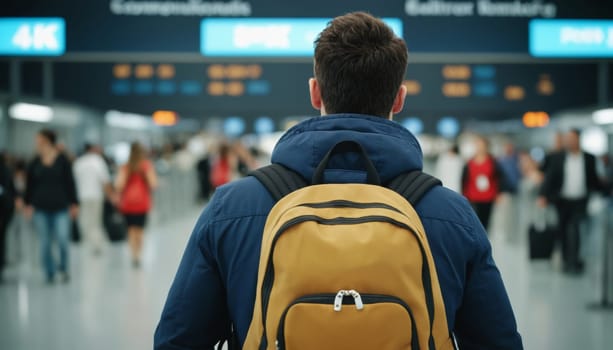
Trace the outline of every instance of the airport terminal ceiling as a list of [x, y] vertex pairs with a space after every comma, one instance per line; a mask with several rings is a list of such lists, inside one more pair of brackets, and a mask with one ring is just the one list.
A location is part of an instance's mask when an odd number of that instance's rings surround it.
[[199, 52], [199, 32], [201, 19], [205, 17], [235, 17], [239, 18], [286, 17], [316, 17], [329, 18], [353, 10], [366, 10], [378, 16], [399, 19], [403, 22], [403, 33], [411, 52], [442, 52], [528, 53], [528, 23], [531, 18], [607, 18], [613, 10], [613, 2], [606, 0], [533, 0], [527, 1], [505, 0], [391, 0], [381, 1], [365, 0], [339, 1], [313, 0], [308, 1], [242, 0], [226, 1], [180, 0], [167, 1], [159, 0], [8, 0], [8, 6], [4, 0], [2, 13], [7, 16], [55, 16], [65, 18], [67, 31], [66, 52]]
[[[596, 59], [539, 61], [529, 57], [529, 24], [532, 18], [608, 18], [613, 11], [613, 2], [605, 0], [545, 0], [525, 1], [503, 0], [415, 0], [377, 1], [353, 0], [350, 4], [317, 0], [305, 2], [254, 1], [154, 0], [10, 0], [3, 7], [1, 16], [22, 17], [58, 17], [65, 21], [65, 50], [59, 56], [21, 58], [21, 94], [43, 96], [43, 60], [51, 67], [53, 78], [53, 98], [76, 102], [103, 110], [112, 109], [148, 114], [159, 109], [171, 109], [185, 117], [230, 116], [237, 115], [249, 118], [265, 115], [277, 118], [314, 114], [308, 102], [307, 79], [313, 74], [309, 55], [273, 57], [225, 57], [221, 54], [207, 56], [203, 19], [250, 20], [260, 18], [328, 18], [352, 10], [366, 10], [395, 22], [409, 46], [412, 61], [405, 82], [409, 91], [404, 116], [439, 116], [452, 115], [461, 119], [509, 119], [530, 110], [553, 112], [567, 108], [597, 104], [598, 70]], [[9, 91], [9, 61], [16, 57], [0, 58], [0, 91]], [[306, 44], [312, 50], [311, 41]]]

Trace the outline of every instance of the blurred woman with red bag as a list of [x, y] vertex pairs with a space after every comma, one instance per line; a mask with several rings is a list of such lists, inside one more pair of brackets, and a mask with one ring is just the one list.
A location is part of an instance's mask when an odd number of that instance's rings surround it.
[[137, 269], [140, 265], [141, 253], [142, 249], [144, 230], [147, 216], [152, 206], [152, 192], [156, 188], [158, 183], [156, 174], [152, 163], [148, 160], [143, 146], [136, 142], [131, 145], [130, 157], [127, 164], [123, 165], [120, 169], [116, 181], [115, 186], [120, 195], [119, 206], [119, 210], [125, 217], [128, 228], [128, 240], [132, 255], [133, 266]]

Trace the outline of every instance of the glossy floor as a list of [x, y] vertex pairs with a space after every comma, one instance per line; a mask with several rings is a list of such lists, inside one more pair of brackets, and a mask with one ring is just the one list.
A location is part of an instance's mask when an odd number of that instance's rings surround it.
[[[131, 267], [125, 245], [113, 246], [100, 257], [94, 257], [86, 246], [74, 246], [72, 252], [72, 281], [68, 284], [44, 285], [39, 267], [35, 262], [36, 258], [33, 234], [24, 230], [21, 242], [11, 244], [24, 246], [21, 256], [12, 255], [13, 260], [18, 260], [7, 273], [7, 284], [0, 286], [0, 350], [66, 350], [151, 349], [153, 332], [169, 287], [198, 210], [195, 208], [177, 219], [152, 225], [148, 231], [142, 269], [136, 270]], [[586, 304], [596, 298], [594, 275], [589, 273], [580, 278], [561, 275], [551, 263], [529, 263], [526, 257], [525, 239], [508, 234], [499, 234], [492, 237], [496, 259], [504, 277], [515, 310], [526, 349], [553, 350], [610, 350], [613, 343], [613, 312], [594, 312], [586, 310]]]

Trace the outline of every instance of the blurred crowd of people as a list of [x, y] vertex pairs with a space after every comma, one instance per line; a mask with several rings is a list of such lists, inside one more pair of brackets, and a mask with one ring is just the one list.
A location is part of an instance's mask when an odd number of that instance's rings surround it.
[[[160, 148], [148, 149], [138, 142], [131, 144], [128, 160], [120, 166], [106, 156], [100, 145], [86, 144], [80, 156], [75, 157], [60, 143], [52, 129], [38, 132], [35, 142], [36, 155], [30, 160], [14, 158], [7, 154], [0, 156], [0, 282], [6, 259], [6, 234], [15, 212], [31, 224], [39, 236], [41, 261], [48, 284], [58, 279], [69, 282], [70, 241], [80, 240], [95, 255], [102, 254], [110, 241], [122, 241], [127, 239], [133, 266], [140, 267], [145, 225], [153, 204], [153, 193], [159, 184], [158, 176], [172, 167], [184, 172], [194, 172], [199, 188], [198, 197], [202, 203], [208, 200], [216, 188], [246, 175], [252, 170], [269, 163], [269, 156], [238, 141], [218, 140], [204, 152], [198, 154], [189, 150], [187, 144], [168, 144]], [[464, 158], [457, 144], [440, 155], [436, 163], [435, 174], [449, 188], [464, 195], [471, 204], [485, 228], [489, 228], [494, 206], [503, 208], [502, 226], [507, 233], [526, 234], [538, 213], [545, 207], [556, 209], [558, 218], [555, 239], [561, 247], [565, 272], [580, 274], [584, 266], [579, 254], [581, 221], [586, 217], [588, 198], [594, 191], [609, 195], [613, 178], [613, 168], [606, 157], [601, 160], [580, 150], [578, 129], [565, 134], [557, 133], [552, 149], [539, 163], [526, 151], [517, 149], [508, 141], [497, 158], [492, 153], [490, 142], [486, 137], [474, 136], [471, 157]]]
[[562, 253], [563, 271], [570, 274], [581, 274], [585, 266], [580, 256], [582, 224], [588, 216], [588, 201], [593, 193], [610, 197], [613, 180], [613, 169], [606, 156], [601, 159], [582, 151], [580, 143], [581, 130], [571, 130], [565, 133], [556, 133], [553, 146], [541, 162], [534, 159], [528, 151], [516, 149], [511, 141], [504, 145], [502, 154], [497, 158], [492, 153], [489, 140], [482, 136], [474, 136], [473, 141], [473, 155], [466, 160], [461, 155], [457, 145], [439, 157], [436, 164], [436, 174], [447, 187], [464, 195], [471, 204], [485, 228], [491, 229], [490, 222], [493, 207], [497, 205], [503, 209], [501, 226], [507, 235], [527, 235], [533, 228], [534, 222], [545, 216], [548, 209], [556, 212], [552, 240], [549, 244], [553, 247], [557, 243]]
[[[0, 159], [2, 174], [2, 200], [4, 204], [0, 216], [2, 224], [0, 228], [0, 278], [4, 269], [7, 228], [15, 213], [20, 213], [27, 221], [31, 221], [39, 238], [41, 260], [47, 283], [53, 284], [58, 276], [63, 283], [70, 281], [70, 241], [82, 238], [96, 256], [101, 254], [108, 240], [105, 233], [104, 220], [105, 201], [109, 207], [122, 213], [125, 217], [134, 263], [138, 264], [145, 217], [150, 208], [150, 197], [157, 184], [155, 174], [142, 147], [137, 142], [132, 145], [129, 164], [120, 167], [116, 181], [112, 182], [108, 161], [99, 146], [91, 144], [85, 145], [82, 155], [74, 157], [63, 147], [59, 145], [56, 132], [44, 128], [36, 135], [35, 146], [36, 154], [30, 162], [5, 155]], [[134, 208], [135, 201], [142, 205]], [[135, 215], [141, 220], [134, 220]], [[56, 246], [59, 254], [55, 254]]]
[[245, 147], [242, 143], [222, 141], [199, 158], [189, 151], [185, 144], [168, 144], [163, 147], [147, 149], [142, 143], [135, 142], [130, 145], [129, 156], [125, 164], [116, 165], [114, 159], [106, 157], [101, 145], [86, 144], [80, 156], [73, 156], [61, 142], [53, 130], [43, 129], [36, 135], [34, 156], [31, 160], [17, 158], [7, 154], [0, 154], [0, 283], [2, 282], [7, 249], [7, 232], [10, 226], [16, 226], [18, 221], [32, 224], [40, 243], [40, 258], [46, 282], [51, 284], [58, 280], [67, 283], [70, 279], [70, 241], [80, 242], [95, 256], [102, 255], [110, 242], [127, 240], [133, 266], [137, 269], [141, 264], [144, 230], [148, 216], [153, 206], [153, 193], [159, 185], [158, 174], [167, 171], [169, 167], [197, 174], [198, 184], [200, 188], [199, 199], [207, 201], [216, 188], [246, 174], [263, 162], [259, 151]]

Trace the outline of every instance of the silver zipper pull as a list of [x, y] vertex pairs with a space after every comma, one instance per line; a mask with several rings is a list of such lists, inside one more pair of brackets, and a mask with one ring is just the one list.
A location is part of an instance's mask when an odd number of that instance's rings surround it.
[[361, 296], [358, 292], [354, 290], [350, 290], [349, 293], [354, 299], [354, 302], [357, 310], [361, 310], [365, 307], [364, 306]]
[[340, 290], [336, 295], [334, 303], [334, 311], [339, 312], [340, 312], [342, 308], [343, 300], [344, 296], [347, 295], [347, 291], [343, 290]]

